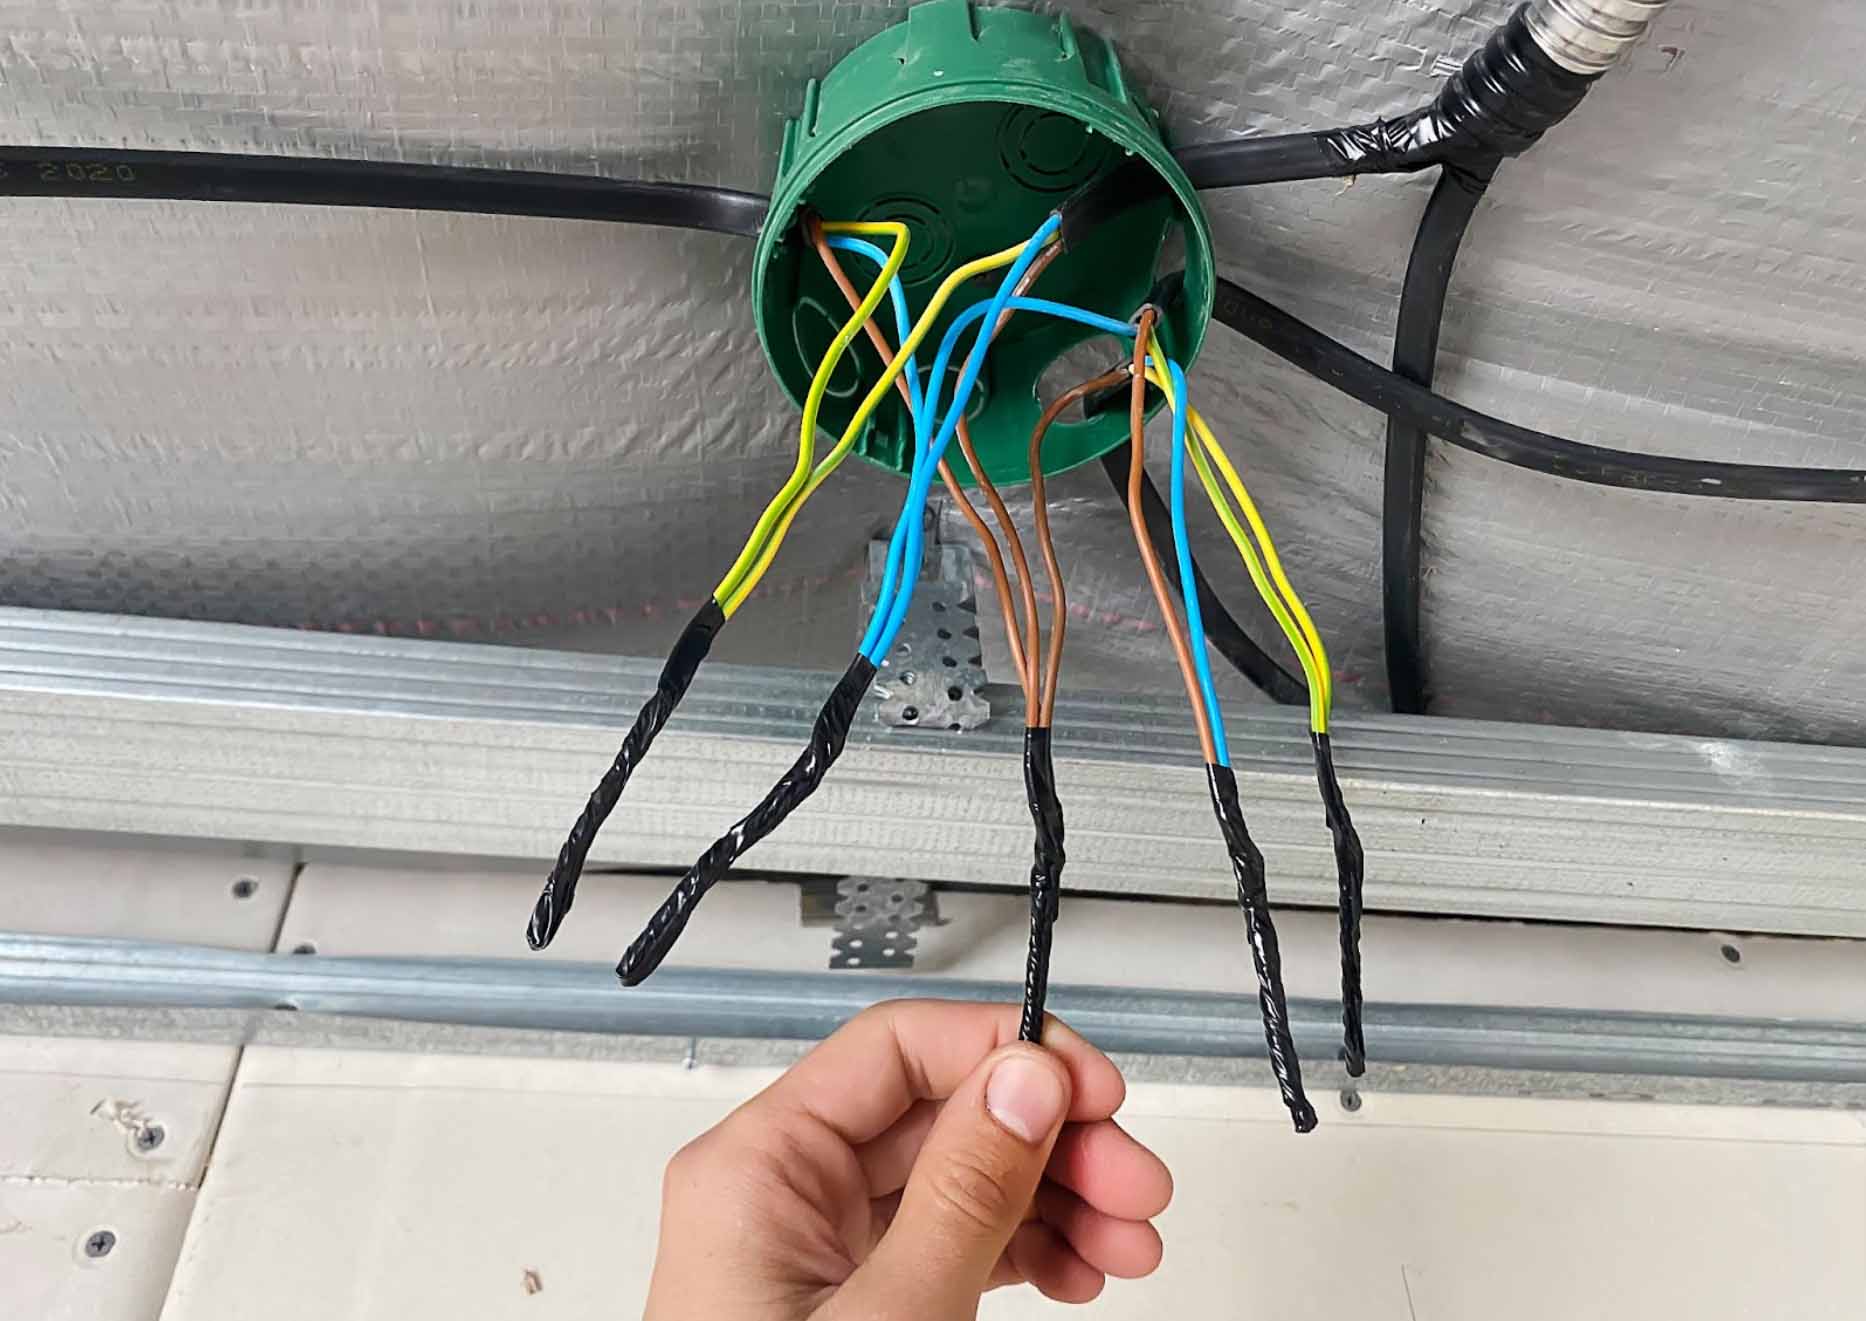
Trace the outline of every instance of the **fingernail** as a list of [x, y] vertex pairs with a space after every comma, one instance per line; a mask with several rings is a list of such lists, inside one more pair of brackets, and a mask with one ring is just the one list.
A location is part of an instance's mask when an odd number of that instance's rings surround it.
[[1026, 1143], [1041, 1144], [1061, 1122], [1066, 1101], [1063, 1087], [1054, 1070], [1040, 1061], [1018, 1055], [1011, 1055], [1000, 1061], [994, 1068], [988, 1080], [984, 1098], [987, 1110], [999, 1125]]

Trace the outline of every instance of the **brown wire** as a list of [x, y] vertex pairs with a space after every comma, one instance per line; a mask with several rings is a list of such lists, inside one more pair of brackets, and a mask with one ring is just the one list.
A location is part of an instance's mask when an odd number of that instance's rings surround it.
[[[1052, 241], [1041, 250], [1013, 289], [1012, 297], [1020, 297], [1026, 295], [1047, 268], [1062, 254], [1064, 245], [1059, 241]], [[993, 326], [992, 337], [994, 341], [1016, 310], [1006, 306]]]
[[[1041, 449], [1050, 428], [1065, 410], [1089, 394], [1114, 387], [1128, 378], [1130, 367], [1126, 364], [1068, 389], [1047, 407], [1031, 433], [1029, 456], [1031, 489], [1037, 537], [1052, 588], [1051, 633], [1044, 672], [1038, 683], [1039, 713], [1033, 725], [1046, 728], [1052, 724], [1066, 629], [1067, 603], [1064, 581], [1055, 548], [1048, 513], [1045, 479], [1041, 464]], [[1034, 657], [1039, 645], [1033, 637], [1031, 652]]]
[[[1034, 727], [1047, 726], [1049, 722], [1041, 717], [1042, 691], [1039, 675], [1040, 617], [1034, 589], [1034, 581], [1021, 539], [996, 488], [989, 479], [972, 445], [968, 431], [961, 426], [958, 436], [961, 449], [976, 480], [1008, 536], [1011, 554], [1017, 570], [1025, 625], [1025, 642], [1021, 652], [1027, 677], [1025, 685], [1030, 698], [1026, 713], [1026, 723]], [[1020, 297], [1028, 293], [1047, 268], [1061, 255], [1063, 244], [1053, 242], [1042, 249], [1013, 289], [1012, 297]], [[1004, 328], [1015, 310], [1008, 307], [999, 316], [992, 330], [993, 340]]]
[[1208, 765], [1216, 763], [1215, 746], [1208, 716], [1188, 642], [1167, 582], [1143, 520], [1142, 486], [1144, 474], [1146, 355], [1156, 314], [1152, 307], [1143, 310], [1139, 319], [1133, 359], [1129, 417], [1131, 446], [1127, 502], [1130, 521], [1145, 571], [1162, 614], [1194, 713], [1202, 755]]
[[[1008, 639], [1025, 697], [1027, 721], [1034, 718], [1038, 700], [1034, 686], [1035, 676], [1020, 638], [1011, 585], [997, 539], [966, 495], [946, 461], [942, 458], [938, 470], [947, 490], [985, 548]], [[1013, 552], [1025, 585], [1029, 613], [1034, 627], [1035, 600], [1028, 584], [1028, 570], [1022, 547], [996, 489], [985, 479], [970, 441], [969, 429], [962, 418], [957, 428], [960, 446], [1003, 526], [1011, 533]], [[827, 270], [853, 309], [860, 306], [863, 297], [850, 280], [822, 231], [820, 218], [808, 216], [805, 228]], [[872, 318], [864, 325], [868, 336], [885, 361], [892, 361], [894, 352], [883, 332]], [[903, 399], [910, 399], [904, 375], [895, 379]]]
[[[1025, 641], [1021, 646], [1012, 638], [1013, 657], [1021, 667], [1020, 677], [1027, 695], [1026, 724], [1037, 723], [1041, 692], [1037, 687], [1037, 665], [1040, 646], [1040, 624], [1032, 574], [1021, 538], [997, 489], [987, 476], [971, 441], [968, 428], [961, 422], [957, 434], [958, 443], [975, 479], [1005, 534], [1018, 577], [1018, 591], [1024, 614]], [[1016, 630], [1008, 601], [1005, 607], [1007, 629]], [[997, 585], [1000, 590], [1009, 591], [1009, 585], [1000, 578]], [[949, 487], [958, 499], [963, 499], [949, 481]]]

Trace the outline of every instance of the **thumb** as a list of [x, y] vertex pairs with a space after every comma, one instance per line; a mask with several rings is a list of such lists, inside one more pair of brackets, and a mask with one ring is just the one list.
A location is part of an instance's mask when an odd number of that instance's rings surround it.
[[989, 1056], [945, 1103], [910, 1173], [894, 1220], [879, 1245], [842, 1290], [855, 1315], [878, 1317], [900, 1314], [926, 1321], [972, 1319], [997, 1263], [1026, 1215], [1071, 1104], [1071, 1076], [1054, 1055], [1028, 1043], [1004, 1046]]

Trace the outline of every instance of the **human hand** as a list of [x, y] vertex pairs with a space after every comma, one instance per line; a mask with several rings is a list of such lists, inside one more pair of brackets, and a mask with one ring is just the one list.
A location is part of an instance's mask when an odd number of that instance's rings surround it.
[[1173, 1188], [1166, 1166], [1111, 1119], [1125, 1097], [1125, 1081], [1108, 1058], [1055, 1019], [1046, 1020], [1043, 1048], [1017, 1042], [1017, 1007], [924, 1001], [879, 1004], [853, 1019], [759, 1095], [675, 1155], [665, 1175], [660, 1234], [645, 1321], [853, 1321], [966, 1321], [987, 1289], [1027, 1282], [1059, 1302], [1090, 1302], [1109, 1277], [1138, 1278], [1156, 1269], [1163, 1249], [1150, 1220], [1165, 1208]]

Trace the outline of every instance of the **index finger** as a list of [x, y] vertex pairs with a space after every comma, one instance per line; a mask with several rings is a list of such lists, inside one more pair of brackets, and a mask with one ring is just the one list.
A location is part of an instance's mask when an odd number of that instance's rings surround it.
[[[924, 1000], [902, 1000], [879, 1003], [850, 1020], [744, 1107], [749, 1111], [773, 1108], [802, 1110], [832, 1129], [853, 1147], [872, 1140], [893, 1125], [919, 1100], [945, 1100], [998, 1047], [1018, 1039], [1019, 1006]], [[1111, 1117], [1125, 1098], [1125, 1084], [1113, 1061], [1059, 1021], [1046, 1018], [1042, 1044], [1062, 1061], [1072, 1081], [1071, 1122], [1090, 1122]]]

